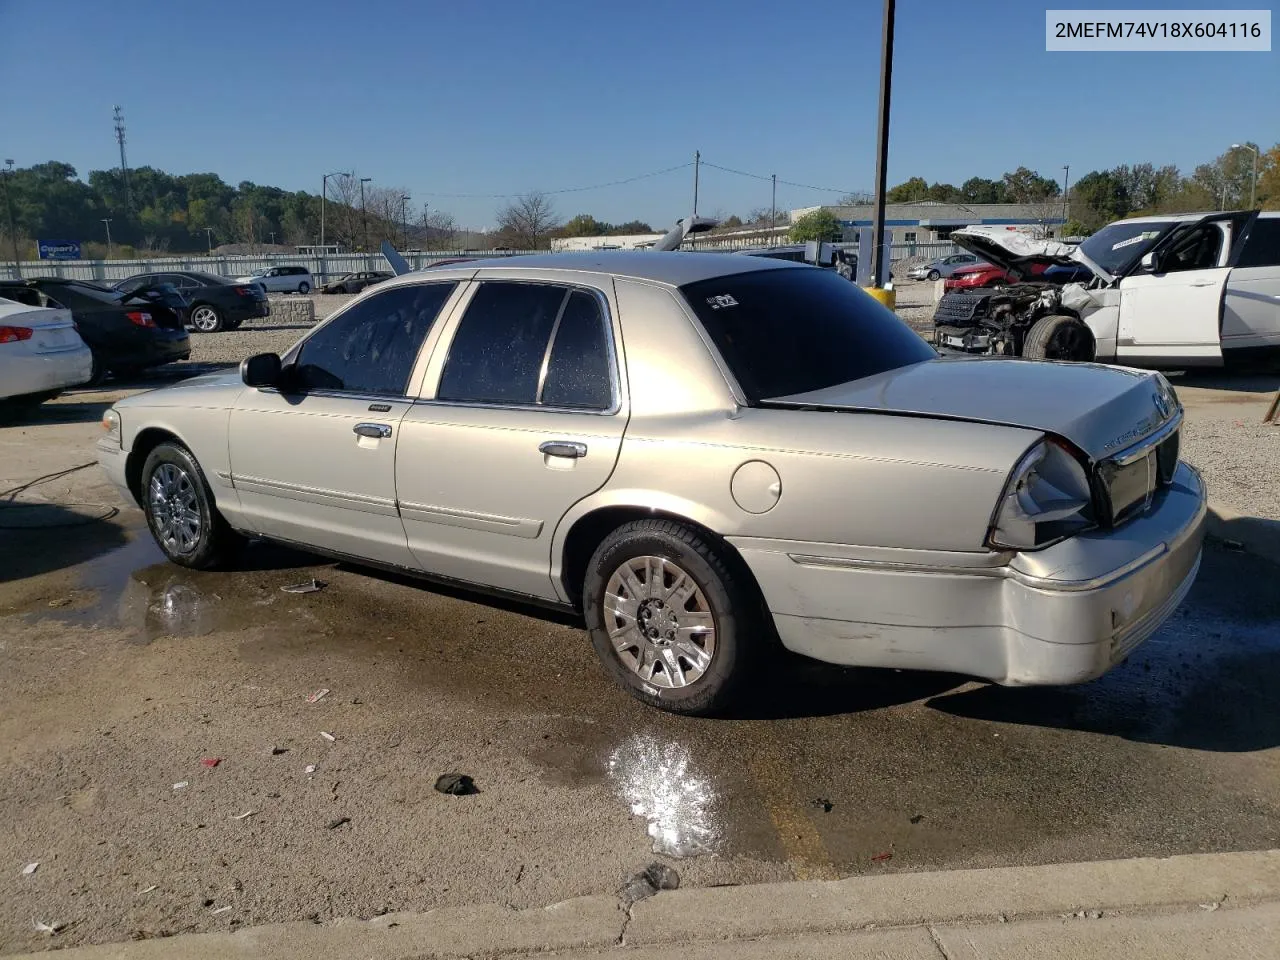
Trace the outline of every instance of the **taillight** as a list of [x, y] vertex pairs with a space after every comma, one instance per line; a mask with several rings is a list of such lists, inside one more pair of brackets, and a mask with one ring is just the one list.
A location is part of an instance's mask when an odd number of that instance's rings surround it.
[[156, 325], [150, 313], [137, 311], [126, 312], [127, 318], [136, 325], [143, 327], [155, 327]]
[[248, 297], [257, 297], [257, 291], [255, 287], [236, 286], [234, 289], [237, 294]]
[[0, 326], [0, 343], [5, 343], [23, 341], [30, 339], [33, 335], [33, 328], [13, 326]]

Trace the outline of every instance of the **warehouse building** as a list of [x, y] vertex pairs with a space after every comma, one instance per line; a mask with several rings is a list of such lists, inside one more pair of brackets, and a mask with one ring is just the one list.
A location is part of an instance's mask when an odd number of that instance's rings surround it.
[[[1059, 233], [1066, 219], [1065, 203], [1060, 199], [1035, 203], [970, 204], [933, 201], [886, 204], [885, 224], [894, 244], [928, 244], [948, 241], [953, 230], [970, 225], [1004, 225], [1052, 237]], [[846, 240], [856, 240], [858, 227], [873, 226], [875, 213], [874, 204], [846, 205], [801, 208], [790, 211], [791, 223], [808, 213], [822, 209], [830, 211], [840, 223]]]

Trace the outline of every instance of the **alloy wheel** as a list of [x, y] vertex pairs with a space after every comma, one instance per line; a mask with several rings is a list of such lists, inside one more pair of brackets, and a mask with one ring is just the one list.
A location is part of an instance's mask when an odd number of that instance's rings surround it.
[[218, 315], [213, 308], [206, 306], [200, 306], [191, 313], [191, 323], [197, 330], [207, 333], [216, 331], [218, 326]]
[[182, 468], [172, 463], [162, 463], [152, 474], [148, 489], [148, 502], [155, 532], [167, 552], [183, 555], [192, 553], [199, 545], [204, 526], [193, 478]]
[[704, 593], [687, 571], [668, 559], [654, 556], [641, 556], [626, 560], [615, 570], [607, 583], [605, 593], [605, 625], [614, 651], [623, 663], [646, 682], [656, 687], [679, 688], [696, 682], [711, 665], [716, 645], [715, 620]]

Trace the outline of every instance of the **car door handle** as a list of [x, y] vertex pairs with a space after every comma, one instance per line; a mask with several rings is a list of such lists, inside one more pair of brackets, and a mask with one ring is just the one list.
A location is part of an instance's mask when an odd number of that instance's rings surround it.
[[572, 441], [546, 441], [539, 445], [539, 451], [545, 455], [575, 459], [585, 457], [587, 453], [587, 447], [584, 443]]
[[392, 433], [392, 428], [388, 425], [368, 422], [358, 424], [353, 427], [353, 431], [357, 436], [379, 439], [389, 438]]

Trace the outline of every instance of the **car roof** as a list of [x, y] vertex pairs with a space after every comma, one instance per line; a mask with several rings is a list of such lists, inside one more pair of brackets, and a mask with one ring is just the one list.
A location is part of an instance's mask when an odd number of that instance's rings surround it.
[[470, 276], [478, 272], [520, 274], [547, 270], [611, 275], [617, 277], [649, 281], [672, 286], [680, 286], [725, 275], [776, 269], [815, 269], [803, 264], [765, 258], [732, 256], [725, 253], [630, 251], [595, 251], [523, 255], [471, 261], [404, 274], [391, 283], [448, 277]]
[[[1152, 215], [1125, 219], [1114, 222], [1121, 223], [1168, 223], [1175, 222], [1180, 223], [1197, 221], [1209, 216], [1233, 213], [1246, 213], [1250, 211], [1240, 210], [1238, 211], [1208, 211], [1184, 214]], [[1280, 217], [1280, 211], [1262, 211], [1259, 216], [1263, 218], [1271, 218]]]

